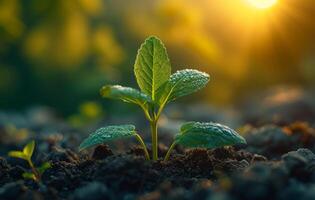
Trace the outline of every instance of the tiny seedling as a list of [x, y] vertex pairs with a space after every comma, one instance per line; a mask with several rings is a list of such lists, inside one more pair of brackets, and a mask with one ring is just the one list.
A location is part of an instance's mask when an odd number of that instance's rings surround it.
[[[184, 69], [171, 74], [171, 65], [165, 48], [163, 44], [157, 37], [151, 36], [145, 40], [138, 51], [134, 67], [134, 71], [136, 79], [141, 91], [133, 88], [116, 85], [107, 85], [102, 87], [100, 91], [102, 97], [121, 100], [128, 103], [136, 104], [142, 108], [146, 117], [150, 124], [151, 129], [152, 147], [152, 160], [158, 160], [158, 136], [157, 127], [159, 118], [163, 110], [168, 103], [182, 96], [188, 95], [201, 89], [206, 86], [210, 78], [208, 74], [194, 69]], [[245, 139], [232, 129], [223, 125], [211, 122], [207, 123], [193, 122], [189, 122], [182, 125], [179, 134], [177, 134], [166, 155], [164, 160], [168, 160], [171, 152], [175, 145], [179, 144], [189, 148], [203, 147], [206, 148], [212, 148], [242, 143], [246, 143]], [[134, 125], [119, 125], [117, 126], [108, 126], [97, 130], [93, 133], [81, 143], [79, 150], [110, 141], [133, 136], [138, 140], [143, 147], [146, 157], [149, 161], [150, 156], [144, 143], [140, 135], [137, 133]]]
[[39, 182], [41, 179], [42, 174], [49, 168], [51, 167], [50, 163], [48, 162], [43, 163], [40, 167], [36, 168], [33, 163], [31, 159], [32, 156], [35, 148], [35, 141], [30, 141], [23, 149], [23, 151], [10, 151], [8, 154], [9, 156], [22, 159], [27, 161], [30, 167], [32, 172], [26, 172], [22, 174], [23, 177], [27, 179], [31, 179], [37, 182]]

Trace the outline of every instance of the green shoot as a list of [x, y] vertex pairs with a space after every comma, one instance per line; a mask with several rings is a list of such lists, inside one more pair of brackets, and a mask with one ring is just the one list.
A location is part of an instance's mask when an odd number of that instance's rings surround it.
[[33, 163], [31, 159], [32, 156], [35, 148], [35, 141], [30, 141], [23, 149], [23, 151], [11, 151], [7, 154], [11, 157], [19, 158], [27, 161], [30, 167], [32, 172], [24, 172], [22, 176], [27, 179], [31, 179], [37, 182], [39, 182], [41, 179], [42, 174], [48, 169], [51, 167], [50, 163], [48, 162], [43, 163], [40, 167], [36, 168]]
[[[128, 103], [136, 104], [141, 107], [149, 123], [151, 130], [152, 152], [152, 158], [155, 162], [159, 157], [158, 152], [158, 120], [166, 105], [170, 102], [175, 100], [180, 97], [188, 95], [205, 87], [210, 78], [208, 74], [197, 70], [191, 69], [180, 70], [171, 75], [171, 65], [164, 44], [156, 37], [153, 36], [146, 39], [138, 51], [134, 67], [134, 71], [140, 90], [128, 87], [124, 87], [119, 85], [107, 85], [102, 87], [100, 92], [101, 96], [105, 98], [118, 99]], [[215, 123], [210, 123], [190, 122], [184, 124], [181, 129], [180, 133], [176, 136], [175, 140], [170, 147], [164, 159], [168, 159], [173, 148], [178, 144], [191, 148], [196, 147], [214, 148], [239, 143], [247, 143], [237, 132], [225, 126]], [[110, 126], [102, 128], [91, 134], [88, 138], [84, 140], [80, 146], [80, 150], [99, 144], [106, 142], [131, 136], [135, 136], [143, 147], [145, 152], [146, 158], [150, 159], [147, 149], [140, 135], [136, 133], [134, 125], [122, 125], [120, 126]]]

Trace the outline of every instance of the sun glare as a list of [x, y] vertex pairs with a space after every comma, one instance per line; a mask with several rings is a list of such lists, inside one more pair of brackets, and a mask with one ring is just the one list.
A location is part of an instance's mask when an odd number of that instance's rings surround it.
[[271, 7], [277, 3], [277, 0], [247, 0], [248, 3], [252, 6], [259, 9], [266, 9]]

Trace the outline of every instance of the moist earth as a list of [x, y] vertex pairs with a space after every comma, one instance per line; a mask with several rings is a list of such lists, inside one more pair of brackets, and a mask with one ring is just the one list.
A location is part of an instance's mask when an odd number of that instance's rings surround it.
[[[0, 199], [146, 199], [249, 199], [315, 199], [315, 173], [314, 136], [307, 130], [314, 130], [308, 126], [305, 130], [305, 124], [293, 124], [282, 128], [268, 125], [258, 129], [251, 130], [245, 135], [249, 145], [219, 148], [211, 150], [203, 149], [196, 149], [184, 150], [179, 147], [175, 149], [169, 161], [165, 162], [161, 160], [154, 162], [146, 161], [140, 146], [134, 146], [125, 153], [116, 153], [107, 145], [101, 145], [88, 152], [79, 153], [73, 149], [60, 147], [57, 142], [48, 147], [46, 152], [36, 152], [34, 159], [37, 164], [46, 161], [51, 161], [52, 168], [45, 172], [40, 184], [22, 178], [22, 173], [28, 170], [28, 166], [23, 161], [4, 156], [0, 158]], [[161, 144], [159, 148], [160, 155], [164, 155], [167, 149]], [[311, 137], [306, 143], [304, 137]], [[37, 140], [45, 144], [45, 140]]]
[[[101, 145], [83, 152], [78, 152], [78, 145], [90, 131], [105, 124], [101, 122], [89, 127], [73, 128], [64, 121], [52, 116], [47, 110], [39, 109], [31, 115], [18, 113], [0, 113], [0, 199], [96, 199], [150, 200], [165, 199], [230, 200], [263, 200], [267, 199], [293, 200], [297, 199], [306, 200], [315, 200], [315, 123], [314, 119], [315, 113], [312, 105], [298, 99], [288, 105], [289, 109], [284, 108], [287, 104], [281, 102], [281, 110], [289, 111], [282, 118], [277, 115], [275, 122], [269, 114], [272, 109], [261, 109], [268, 113], [260, 113], [260, 119], [249, 114], [227, 124], [240, 124], [239, 132], [246, 138], [248, 144], [212, 149], [184, 149], [178, 145], [173, 151], [169, 160], [146, 161], [141, 147], [136, 145], [135, 141], [121, 141], [107, 145]], [[31, 138], [36, 140], [36, 149], [32, 159], [37, 166], [46, 161], [51, 162], [51, 168], [44, 173], [40, 184], [30, 180], [23, 179], [22, 174], [30, 169], [25, 161], [7, 156], [8, 151], [21, 149]], [[166, 154], [167, 148], [173, 136], [167, 133], [174, 126], [162, 127], [160, 136], [159, 153], [161, 157]], [[310, 106], [307, 120], [300, 120], [300, 112], [294, 111], [302, 108], [301, 104]], [[216, 115], [210, 116], [203, 115], [199, 118], [206, 118], [212, 121], [222, 121]], [[144, 124], [142, 118], [133, 118], [136, 124]], [[150, 153], [150, 136], [144, 137]], [[106, 124], [118, 121], [117, 119], [107, 119]], [[14, 128], [3, 125], [13, 121]], [[119, 121], [128, 121], [129, 119], [120, 118]], [[230, 116], [222, 119], [234, 119]], [[146, 130], [143, 126], [139, 130]]]

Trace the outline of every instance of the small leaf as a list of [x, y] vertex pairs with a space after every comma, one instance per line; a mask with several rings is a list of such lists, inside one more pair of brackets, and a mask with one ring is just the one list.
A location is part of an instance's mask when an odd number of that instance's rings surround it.
[[208, 122], [210, 123], [189, 122], [182, 125], [180, 132], [175, 139], [177, 144], [180, 144], [187, 147], [192, 147], [213, 148], [220, 147], [224, 146], [237, 144], [239, 143], [246, 144], [245, 139], [232, 129], [226, 126], [216, 123]]
[[100, 144], [110, 141], [128, 137], [132, 136], [136, 134], [135, 127], [134, 125], [118, 125], [116, 126], [109, 126], [98, 129], [82, 142], [79, 147], [79, 151], [80, 151], [87, 148]]
[[30, 142], [24, 147], [23, 152], [28, 158], [31, 158], [33, 154], [35, 146], [35, 142], [34, 140]]
[[36, 181], [36, 177], [33, 173], [27, 172], [25, 172], [22, 174], [23, 178], [27, 179], [31, 179]]
[[23, 153], [24, 152], [18, 151], [11, 151], [7, 154], [11, 157], [20, 158], [21, 159], [28, 160], [28, 156]]
[[115, 99], [119, 99], [129, 103], [134, 103], [140, 105], [144, 105], [149, 102], [151, 102], [151, 100], [149, 96], [143, 93], [136, 89], [128, 87], [124, 87], [119, 85], [106, 85], [108, 86], [103, 86], [100, 91], [102, 97], [105, 97]]
[[145, 94], [149, 95], [154, 102], [158, 102], [157, 96], [161, 96], [157, 92], [162, 90], [158, 90], [164, 83], [168, 81], [171, 73], [171, 65], [167, 54], [166, 49], [160, 39], [153, 36], [148, 38], [147, 38], [138, 51], [134, 67], [134, 70], [138, 85]]
[[171, 75], [169, 82], [166, 83], [162, 89], [164, 92], [162, 93], [162, 97], [158, 98], [160, 99], [160, 105], [165, 104], [168, 102], [172, 101], [180, 97], [190, 94], [199, 90], [206, 86], [206, 85], [209, 81], [210, 78], [208, 74], [197, 70], [189, 69], [184, 69], [186, 70], [181, 70]]
[[47, 169], [51, 168], [51, 164], [48, 162], [44, 162], [41, 166], [37, 168], [37, 169], [40, 174], [43, 174]]

